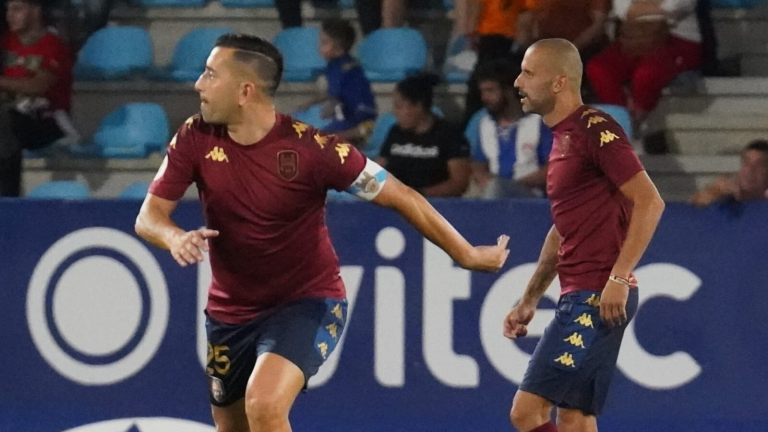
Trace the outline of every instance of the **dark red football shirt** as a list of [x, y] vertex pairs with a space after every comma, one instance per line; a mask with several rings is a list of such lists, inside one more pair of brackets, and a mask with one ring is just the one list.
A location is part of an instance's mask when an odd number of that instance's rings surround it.
[[252, 145], [240, 145], [230, 138], [226, 127], [207, 124], [198, 116], [192, 117], [181, 127], [168, 148], [167, 157], [148, 192], [165, 199], [177, 201], [193, 181], [197, 186], [208, 228], [220, 231], [219, 236], [209, 240], [213, 280], [209, 290], [207, 311], [213, 318], [228, 323], [241, 323], [253, 318], [262, 312], [300, 298], [317, 297], [344, 298], [345, 289], [339, 274], [339, 263], [331, 242], [325, 222], [325, 202], [327, 189], [344, 190], [354, 182], [365, 166], [366, 158], [352, 146], [339, 140], [335, 135], [327, 135], [278, 113], [275, 126], [263, 139]]
[[617, 259], [627, 234], [631, 213], [631, 202], [620, 192], [619, 187], [636, 174], [644, 169], [634, 152], [622, 128], [608, 114], [583, 105], [575, 112], [552, 128], [554, 140], [549, 159], [547, 186], [553, 220], [563, 240], [558, 253], [559, 261], [557, 267], [562, 294], [578, 290], [602, 290]]
[[57, 81], [45, 96], [49, 103], [49, 109], [53, 111], [60, 110], [69, 111], [71, 98], [73, 58], [69, 49], [59, 37], [49, 32], [32, 45], [23, 45], [14, 32], [6, 32], [0, 41], [0, 45], [5, 54], [5, 61], [2, 72], [3, 76], [21, 78], [32, 77], [41, 70], [46, 70], [52, 73], [57, 77]]

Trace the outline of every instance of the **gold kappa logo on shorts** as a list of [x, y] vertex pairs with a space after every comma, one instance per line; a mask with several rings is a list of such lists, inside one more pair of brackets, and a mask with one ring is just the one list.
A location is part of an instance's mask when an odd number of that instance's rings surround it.
[[592, 306], [596, 308], [599, 308], [600, 304], [600, 298], [601, 297], [596, 294], [592, 294], [585, 302], [585, 304]]
[[571, 354], [567, 353], [564, 353], [559, 357], [555, 359], [555, 362], [557, 362], [562, 364], [566, 366], [575, 367], [575, 363]]
[[582, 335], [581, 335], [576, 332], [575, 331], [572, 335], [565, 339], [563, 340], [570, 343], [575, 346], [582, 348], [585, 348], [583, 341]]
[[334, 339], [338, 339], [338, 328], [337, 324], [329, 324], [326, 328], [329, 332], [329, 333]]
[[344, 319], [342, 309], [340, 304], [336, 304], [334, 308], [331, 311], [337, 319], [342, 323]]
[[586, 327], [594, 328], [592, 318], [588, 313], [583, 313], [582, 315], [577, 318], [577, 319], [573, 321], [576, 322]]
[[324, 359], [327, 357], [328, 347], [328, 345], [324, 342], [322, 342], [317, 345], [317, 346], [319, 349], [321, 354]]

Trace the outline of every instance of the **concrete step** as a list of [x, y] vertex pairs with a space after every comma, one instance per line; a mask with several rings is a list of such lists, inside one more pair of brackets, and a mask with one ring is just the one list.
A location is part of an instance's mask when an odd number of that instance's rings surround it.
[[712, 96], [732, 96], [736, 95], [747, 96], [757, 96], [759, 95], [768, 97], [768, 80], [761, 77], [709, 77], [700, 79], [691, 85], [677, 86], [671, 86], [664, 89], [664, 95], [689, 95], [694, 94]]
[[742, 75], [752, 77], [768, 77], [768, 53], [766, 54], [750, 54], [742, 56], [741, 61], [741, 67]]
[[667, 130], [666, 135], [670, 152], [685, 155], [734, 155], [740, 153], [744, 146], [753, 140], [764, 139], [768, 134], [768, 130], [749, 130], [745, 131], [737, 130], [713, 130], [709, 131], [695, 130]]
[[687, 202], [693, 194], [720, 176], [714, 175], [698, 174], [698, 175], [666, 173], [657, 173], [649, 172], [649, 175], [653, 181], [663, 199], [668, 202]]
[[746, 114], [726, 116], [682, 113], [668, 114], [664, 119], [665, 129], [670, 130], [703, 131], [763, 131], [768, 132], [768, 113], [761, 115], [746, 115]]
[[640, 159], [647, 171], [653, 175], [716, 175], [729, 174], [738, 170], [740, 165], [740, 157], [736, 155], [720, 156], [694, 155], [677, 155], [668, 154], [664, 155], [641, 155]]
[[768, 113], [768, 96], [714, 96], [693, 94], [691, 95], [668, 95], [662, 98], [657, 110], [660, 115], [671, 113], [686, 113], [704, 115], [720, 115], [725, 116], [749, 114], [759, 114]]

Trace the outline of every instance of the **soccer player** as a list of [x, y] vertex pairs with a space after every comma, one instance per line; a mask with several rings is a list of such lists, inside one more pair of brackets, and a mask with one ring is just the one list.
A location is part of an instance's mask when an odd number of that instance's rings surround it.
[[[179, 128], [138, 215], [135, 229], [142, 238], [169, 251], [181, 267], [204, 261], [203, 251], [209, 251], [213, 276], [207, 305], [208, 373], [213, 416], [218, 432], [290, 432], [288, 415], [295, 398], [334, 349], [345, 326], [347, 305], [339, 265], [325, 223], [325, 201], [327, 189], [346, 190], [381, 206], [394, 209], [426, 237], [446, 251], [463, 268], [482, 271], [498, 271], [506, 260], [508, 236], [500, 236], [496, 246], [472, 247], [428, 202], [335, 135], [326, 135], [275, 111], [272, 101], [283, 70], [282, 56], [272, 44], [253, 35], [223, 35], [217, 42], [195, 87], [201, 98], [201, 115], [195, 115]], [[196, 183], [206, 219], [206, 228], [186, 232], [171, 221], [171, 214], [190, 183]]]
[[[511, 423], [519, 432], [597, 432], [597, 418], [604, 405], [625, 328], [637, 309], [638, 289], [632, 273], [651, 240], [664, 208], [664, 203], [632, 149], [623, 130], [612, 118], [603, 112], [583, 105], [580, 94], [583, 67], [578, 52], [573, 44], [563, 39], [546, 39], [533, 44], [525, 53], [521, 73], [516, 81], [524, 111], [540, 114], [553, 131], [554, 143], [549, 159], [547, 188], [554, 223], [545, 240], [536, 270], [527, 287], [523, 298], [505, 318], [503, 333], [511, 339], [524, 336], [540, 299], [557, 273], [562, 287], [554, 321], [546, 329], [534, 352], [523, 380], [514, 399], [510, 415]], [[553, 406], [557, 407], [557, 426], [549, 420]]]

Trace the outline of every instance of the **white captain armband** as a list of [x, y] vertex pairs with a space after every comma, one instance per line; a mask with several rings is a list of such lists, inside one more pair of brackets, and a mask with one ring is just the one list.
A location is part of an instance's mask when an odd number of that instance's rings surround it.
[[351, 194], [368, 201], [375, 199], [382, 189], [387, 178], [388, 174], [386, 170], [375, 162], [367, 158], [366, 165], [358, 177], [346, 191]]

